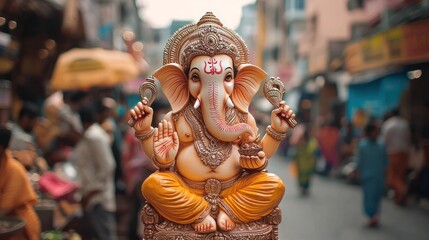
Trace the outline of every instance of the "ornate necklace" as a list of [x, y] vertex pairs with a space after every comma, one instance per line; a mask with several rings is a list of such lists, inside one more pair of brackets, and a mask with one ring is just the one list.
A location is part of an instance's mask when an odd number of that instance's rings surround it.
[[[221, 141], [212, 136], [208, 131], [204, 124], [201, 112], [193, 108], [193, 107], [190, 103], [184, 110], [184, 116], [188, 123], [189, 123], [194, 135], [194, 145], [197, 153], [204, 165], [208, 166], [212, 169], [214, 169], [224, 162], [230, 155], [232, 150], [232, 142], [227, 142]], [[229, 123], [231, 121], [226, 121]]]

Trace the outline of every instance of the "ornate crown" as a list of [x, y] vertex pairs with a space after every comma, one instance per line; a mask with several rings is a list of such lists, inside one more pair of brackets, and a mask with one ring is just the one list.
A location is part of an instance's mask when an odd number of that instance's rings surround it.
[[200, 20], [197, 24], [189, 24], [179, 29], [171, 36], [166, 45], [164, 51], [163, 64], [174, 63], [180, 64], [184, 69], [188, 69], [193, 58], [202, 55], [213, 56], [219, 54], [225, 54], [231, 57], [236, 67], [244, 63], [249, 63], [249, 52], [247, 47], [242, 38], [236, 33], [228, 28], [224, 27], [222, 23], [214, 16], [212, 12], [207, 12]]

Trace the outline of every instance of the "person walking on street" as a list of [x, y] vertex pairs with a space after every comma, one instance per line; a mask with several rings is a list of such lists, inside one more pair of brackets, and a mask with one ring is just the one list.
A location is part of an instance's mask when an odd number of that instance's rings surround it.
[[118, 125], [114, 117], [114, 109], [116, 106], [116, 101], [109, 97], [104, 97], [96, 102], [97, 113], [98, 117], [98, 122], [100, 125], [106, 132], [109, 136], [110, 144], [115, 161], [116, 168], [115, 169], [115, 186], [116, 192], [120, 192], [125, 191], [125, 187], [123, 181], [123, 171], [121, 163], [122, 153], [122, 148], [123, 142], [122, 135], [118, 127]]
[[406, 204], [407, 188], [406, 179], [411, 139], [411, 133], [407, 121], [400, 116], [399, 109], [394, 109], [391, 114], [391, 117], [386, 120], [382, 125], [381, 136], [387, 150], [389, 159], [389, 165], [387, 175], [387, 185], [394, 190], [394, 200], [396, 204], [402, 205]]
[[319, 129], [317, 135], [318, 145], [320, 149], [321, 154], [325, 160], [325, 168], [323, 174], [327, 176], [334, 175], [338, 174], [338, 165], [340, 162], [340, 131], [338, 127], [337, 127], [332, 119], [327, 119], [322, 125]]
[[296, 165], [298, 184], [302, 195], [307, 195], [310, 188], [311, 179], [313, 174], [315, 170], [317, 154], [318, 150], [318, 144], [316, 138], [311, 135], [308, 124], [301, 124], [297, 126], [298, 131], [295, 132], [291, 139], [291, 144], [294, 148], [294, 158]]
[[360, 141], [357, 152], [357, 164], [363, 192], [363, 208], [365, 213], [369, 218], [369, 226], [374, 227], [378, 226], [378, 222], [380, 211], [380, 206], [381, 200], [385, 187], [385, 173], [388, 163], [388, 159], [385, 147], [381, 142], [377, 140], [379, 133], [378, 127], [374, 124], [370, 123], [365, 127], [365, 137]]
[[85, 105], [79, 111], [80, 118], [84, 129], [83, 136], [77, 144], [75, 149], [77, 169], [80, 180], [80, 188], [82, 195], [82, 206], [92, 226], [95, 239], [102, 240], [116, 240], [116, 224], [115, 215], [116, 207], [114, 178], [115, 162], [110, 145], [110, 140], [108, 135], [96, 121], [95, 109], [89, 105]]

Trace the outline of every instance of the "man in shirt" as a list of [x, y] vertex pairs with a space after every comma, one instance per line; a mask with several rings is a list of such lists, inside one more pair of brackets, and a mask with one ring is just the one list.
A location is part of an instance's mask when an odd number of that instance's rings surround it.
[[399, 109], [394, 109], [390, 118], [385, 121], [382, 125], [381, 134], [382, 139], [386, 147], [389, 159], [389, 164], [387, 174], [387, 185], [394, 190], [395, 194], [394, 199], [396, 203], [401, 205], [405, 204], [406, 200], [407, 187], [406, 182], [406, 175], [408, 163], [408, 157], [410, 148], [411, 134], [407, 121], [400, 116]]
[[86, 214], [91, 222], [94, 232], [95, 238], [101, 240], [112, 240], [116, 239], [116, 232], [115, 213], [116, 209], [114, 180], [115, 162], [110, 146], [109, 136], [96, 121], [95, 111], [91, 106], [85, 105], [79, 111], [80, 118], [84, 129], [83, 135], [75, 149], [76, 162], [80, 180], [80, 188], [82, 195], [82, 205]]

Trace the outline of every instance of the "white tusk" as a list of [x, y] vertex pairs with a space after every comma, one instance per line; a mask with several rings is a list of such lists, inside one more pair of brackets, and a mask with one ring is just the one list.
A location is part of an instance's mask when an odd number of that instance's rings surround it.
[[233, 108], [234, 108], [234, 105], [232, 101], [228, 95], [227, 100], [226, 102], [228, 107]]
[[196, 109], [198, 109], [200, 105], [200, 102], [198, 98], [197, 98], [195, 102], [194, 107]]

